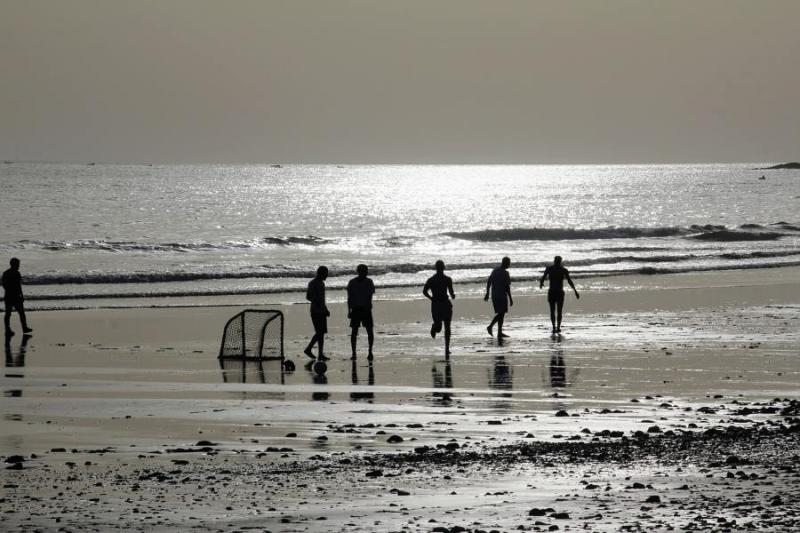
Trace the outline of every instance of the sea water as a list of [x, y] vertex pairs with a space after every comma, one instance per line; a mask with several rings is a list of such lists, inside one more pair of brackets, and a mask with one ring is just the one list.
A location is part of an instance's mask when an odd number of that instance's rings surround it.
[[343, 288], [359, 263], [367, 264], [381, 296], [417, 297], [436, 260], [443, 259], [460, 292], [479, 294], [489, 272], [505, 254], [511, 257], [514, 283], [531, 289], [545, 265], [560, 254], [577, 281], [607, 278], [626, 273], [653, 274], [739, 268], [762, 268], [800, 264], [800, 171], [759, 169], [767, 164], [646, 165], [398, 166], [376, 165], [155, 165], [0, 163], [0, 261], [20, 257], [29, 308], [64, 308], [110, 306], [247, 304], [297, 301], [318, 264], [330, 267], [329, 288]]

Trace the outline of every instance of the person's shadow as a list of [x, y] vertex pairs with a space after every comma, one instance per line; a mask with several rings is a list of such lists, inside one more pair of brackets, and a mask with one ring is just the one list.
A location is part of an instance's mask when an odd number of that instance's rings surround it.
[[566, 370], [564, 359], [563, 349], [559, 347], [553, 350], [551, 354], [549, 370], [550, 382], [551, 387], [556, 388], [563, 388], [567, 387]]
[[[433, 388], [438, 389], [453, 389], [452, 368], [450, 360], [446, 360], [443, 362], [438, 362], [434, 361], [432, 368], [432, 374]], [[452, 401], [453, 397], [453, 392], [444, 391], [440, 392], [432, 392], [433, 403], [449, 405]]]
[[[32, 337], [28, 335], [23, 335], [18, 349], [14, 351], [11, 345], [10, 337], [6, 336], [4, 345], [5, 351], [5, 368], [24, 368], [28, 341]], [[3, 392], [4, 397], [22, 397], [22, 389], [10, 389]], [[21, 373], [11, 372], [7, 370], [5, 374], [5, 378], [22, 378], [25, 376]]]
[[32, 336], [29, 335], [23, 335], [18, 349], [15, 354], [12, 349], [10, 336], [5, 338], [5, 367], [24, 367], [27, 348], [27, 344]]
[[506, 398], [512, 398], [512, 393], [510, 392], [513, 388], [513, 368], [503, 355], [499, 355], [494, 358], [488, 384], [490, 389], [505, 391], [509, 391], [497, 394], [498, 399], [493, 402], [493, 408], [500, 410], [507, 410], [511, 408], [512, 402]]
[[258, 383], [262, 384], [271, 383], [275, 383], [284, 384], [285, 379], [283, 367], [279, 361], [266, 361], [249, 359], [233, 358], [220, 358], [219, 361], [222, 374], [223, 383]]
[[551, 351], [549, 367], [549, 383], [552, 388], [565, 388], [574, 384], [575, 380], [579, 373], [579, 369], [576, 368], [568, 369], [565, 362], [564, 351], [562, 343], [562, 338], [560, 334], [553, 335], [553, 342], [551, 346]]
[[[328, 385], [328, 377], [323, 373], [314, 372], [312, 368], [314, 361], [311, 361], [306, 364], [306, 370], [312, 375], [312, 381], [314, 385]], [[326, 390], [312, 392], [312, 401], [326, 401], [330, 399], [330, 393]]]
[[[360, 392], [352, 391], [350, 394], [351, 401], [361, 401], [363, 400], [371, 402], [374, 398], [374, 392]], [[352, 385], [359, 385], [357, 362], [353, 359], [351, 367], [351, 379]], [[375, 376], [373, 364], [371, 362], [368, 366], [367, 385], [374, 386], [375, 382]]]

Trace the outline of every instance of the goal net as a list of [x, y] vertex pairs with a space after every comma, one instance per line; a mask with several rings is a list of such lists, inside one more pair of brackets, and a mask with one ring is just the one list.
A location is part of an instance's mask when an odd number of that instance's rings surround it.
[[263, 360], [278, 359], [282, 361], [284, 357], [283, 335], [284, 331], [284, 318], [282, 312], [273, 310], [251, 310], [247, 309], [237, 314], [226, 323], [223, 334], [219, 355], [219, 359], [226, 358], [251, 359]]

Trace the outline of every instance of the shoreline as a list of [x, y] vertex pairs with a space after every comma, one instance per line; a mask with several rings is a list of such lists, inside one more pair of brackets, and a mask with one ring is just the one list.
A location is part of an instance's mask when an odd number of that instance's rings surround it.
[[[625, 273], [575, 279], [582, 293], [627, 293], [659, 288], [670, 289], [732, 287], [750, 288], [776, 285], [775, 276], [779, 284], [790, 285], [796, 280], [800, 280], [800, 264], [757, 269], [743, 268], [656, 274], [635, 274]], [[242, 292], [220, 293], [215, 295], [169, 294], [155, 296], [147, 295], [133, 295], [106, 297], [83, 295], [62, 298], [57, 301], [94, 300], [99, 302], [132, 300], [141, 301], [150, 301], [149, 305], [102, 304], [89, 307], [74, 306], [37, 308], [36, 304], [26, 307], [26, 312], [34, 313], [56, 311], [132, 309], [241, 307], [245, 305], [259, 305], [259, 301], [266, 300], [265, 304], [282, 306], [305, 305], [304, 291], [266, 292], [246, 291]], [[382, 302], [424, 301], [420, 286], [384, 287], [378, 286], [375, 298], [376, 305]], [[520, 279], [512, 278], [512, 292], [520, 298], [538, 298], [547, 293], [546, 289], [538, 290], [538, 278]], [[463, 294], [472, 299], [482, 296], [484, 282], [463, 282], [453, 284]], [[346, 300], [345, 289], [329, 287], [327, 291], [329, 303], [340, 303]], [[35, 297], [26, 298], [26, 302], [53, 301], [55, 300]], [[246, 300], [254, 303], [241, 303], [236, 300]], [[198, 303], [185, 303], [192, 300]]]

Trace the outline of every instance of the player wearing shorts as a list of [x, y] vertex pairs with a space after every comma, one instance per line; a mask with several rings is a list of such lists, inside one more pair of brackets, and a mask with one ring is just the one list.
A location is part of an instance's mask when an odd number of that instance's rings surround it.
[[369, 267], [360, 263], [356, 268], [357, 276], [349, 281], [347, 289], [348, 316], [352, 330], [351, 335], [352, 360], [356, 360], [357, 339], [359, 327], [363, 325], [367, 332], [368, 342], [368, 354], [367, 359], [371, 361], [373, 357], [374, 329], [372, 310], [372, 300], [375, 290], [373, 281], [367, 277]]
[[[308, 284], [307, 293], [306, 297], [310, 304], [310, 313], [311, 319], [314, 329], [314, 334], [304, 352], [308, 357], [322, 361], [329, 359], [324, 356], [324, 336], [327, 332], [327, 318], [331, 315], [326, 306], [325, 295], [325, 280], [328, 276], [328, 268], [324, 266], [320, 266], [317, 270], [316, 275]], [[311, 350], [315, 343], [318, 343], [318, 353], [316, 358]]]
[[507, 337], [503, 332], [504, 316], [508, 311], [508, 307], [513, 305], [513, 300], [510, 290], [510, 276], [508, 270], [511, 263], [509, 257], [503, 257], [500, 266], [496, 267], [491, 273], [487, 281], [486, 292], [484, 299], [487, 302], [491, 293], [491, 296], [495, 315], [487, 328], [488, 334], [493, 335], [492, 328], [496, 323], [498, 326], [498, 340]]
[[554, 259], [554, 263], [546, 268], [540, 280], [540, 288], [543, 287], [545, 280], [549, 278], [550, 282], [548, 293], [548, 300], [553, 333], [561, 333], [562, 312], [565, 296], [562, 283], [566, 280], [574, 292], [577, 299], [581, 298], [566, 268], [562, 266], [562, 257], [557, 255]]
[[435, 264], [436, 273], [426, 281], [423, 291], [423, 295], [431, 301], [431, 313], [433, 322], [430, 333], [434, 339], [436, 334], [442, 331], [442, 326], [444, 326], [445, 339], [445, 354], [448, 358], [450, 354], [451, 321], [452, 319], [452, 305], [450, 298], [454, 299], [455, 295], [453, 289], [452, 279], [444, 274], [445, 266], [443, 260], [438, 260]]

